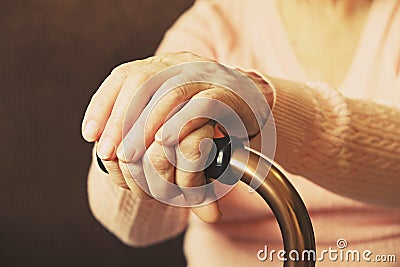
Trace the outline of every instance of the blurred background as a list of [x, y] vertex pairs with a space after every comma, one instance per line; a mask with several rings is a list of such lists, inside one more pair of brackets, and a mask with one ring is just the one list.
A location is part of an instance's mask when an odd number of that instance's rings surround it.
[[91, 96], [108, 73], [116, 66], [124, 62], [152, 55], [166, 30], [184, 10], [191, 6], [193, 1], [183, 0], [63, 0], [0, 0], [0, 151], [1, 173], [0, 196], [0, 266], [185, 266], [182, 250], [182, 237], [144, 249], [136, 249], [125, 246], [99, 224], [90, 213], [87, 200], [86, 177], [90, 161], [91, 144], [85, 143], [80, 134], [81, 119]]

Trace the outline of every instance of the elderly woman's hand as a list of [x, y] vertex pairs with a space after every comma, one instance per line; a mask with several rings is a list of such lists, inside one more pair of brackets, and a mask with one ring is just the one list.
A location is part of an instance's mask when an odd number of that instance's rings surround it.
[[[202, 140], [214, 137], [214, 124], [218, 123], [230, 134], [244, 137], [256, 135], [267, 118], [272, 100], [271, 89], [257, 75], [245, 74], [212, 61], [187, 52], [178, 53], [169, 53], [120, 65], [112, 71], [94, 95], [87, 109], [82, 125], [82, 135], [88, 141], [98, 141], [97, 153], [102, 160], [110, 162], [119, 160], [119, 166], [127, 185], [134, 191], [139, 191], [135, 181], [146, 191], [156, 198], [167, 202], [183, 192], [189, 206], [196, 206], [211, 197], [204, 191], [184, 191], [181, 187], [198, 187], [205, 184], [204, 169], [206, 154], [211, 150], [210, 143], [201, 144]], [[220, 215], [217, 202], [213, 202], [208, 205], [194, 208], [195, 213], [202, 219], [209, 222], [216, 221]], [[173, 188], [167, 183], [163, 183], [160, 177], [179, 186]]]

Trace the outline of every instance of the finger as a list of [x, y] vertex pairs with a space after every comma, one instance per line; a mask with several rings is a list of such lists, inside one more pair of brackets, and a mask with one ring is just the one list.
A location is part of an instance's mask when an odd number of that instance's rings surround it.
[[219, 205], [216, 194], [215, 193], [213, 184], [208, 184], [206, 189], [204, 198], [203, 203], [209, 203], [204, 205], [205, 204], [193, 205], [191, 208], [195, 215], [201, 219], [202, 220], [209, 223], [214, 223], [218, 221], [222, 217], [222, 213], [219, 207]]
[[[116, 149], [120, 144], [123, 137], [130, 131], [136, 135], [130, 137], [134, 141], [129, 141], [128, 146], [125, 146], [125, 150], [118, 153], [118, 158], [126, 162], [132, 162], [137, 161], [140, 157], [135, 158], [135, 160], [126, 160], [125, 154], [133, 153], [139, 145], [145, 147], [143, 139], [138, 136], [144, 130], [141, 130], [141, 122], [144, 117], [146, 107], [153, 95], [164, 82], [178, 73], [181, 69], [177, 68], [168, 70], [166, 64], [162, 62], [157, 62], [147, 59], [147, 61], [139, 62], [144, 65], [135, 68], [131, 67], [129, 76], [124, 83], [120, 93], [117, 99], [105, 129], [100, 139], [98, 155], [103, 159], [112, 159], [116, 157]], [[147, 145], [151, 143], [150, 141]]]
[[91, 142], [97, 141], [101, 134], [104, 128], [109, 117], [114, 103], [117, 97], [123, 83], [126, 77], [127, 76], [120, 73], [114, 72], [107, 77], [93, 96], [89, 104], [82, 122], [82, 135], [86, 141]]
[[203, 172], [209, 154], [213, 145], [212, 140], [214, 132], [213, 128], [211, 124], [207, 124], [202, 127], [192, 132], [175, 147], [176, 155], [176, 173], [175, 180], [176, 184], [183, 188], [181, 189], [186, 199], [190, 205], [195, 205], [200, 203], [204, 200], [205, 194], [205, 189], [203, 186], [206, 182]]
[[129, 188], [135, 195], [137, 197], [140, 199], [150, 199], [151, 197], [147, 192], [149, 192], [145, 176], [143, 171], [142, 162], [131, 163], [129, 164], [119, 161], [119, 166], [121, 170], [126, 183]]
[[124, 138], [123, 144], [119, 147], [117, 152], [118, 158], [122, 159], [127, 162], [133, 162], [139, 159], [145, 151], [147, 146], [154, 141], [155, 134], [164, 122], [182, 107], [192, 96], [201, 91], [210, 88], [210, 84], [197, 82], [181, 84], [179, 81], [183, 79], [183, 75], [187, 81], [186, 73], [181, 75], [178, 75], [164, 82], [132, 127], [129, 132]]
[[181, 194], [181, 192], [175, 184], [175, 169], [174, 165], [175, 159], [175, 149], [172, 147], [163, 147], [159, 144], [154, 142], [150, 146], [144, 155], [142, 161], [143, 170], [148, 184], [149, 191], [153, 197], [162, 201], [168, 200], [173, 198]]
[[149, 100], [151, 96], [143, 90], [137, 90], [154, 72], [150, 73], [141, 71], [132, 71], [123, 84], [119, 94], [116, 100], [111, 113], [99, 141], [98, 154], [101, 159], [108, 160], [112, 160], [116, 158], [115, 150], [121, 141], [123, 133], [123, 124], [128, 125], [133, 123], [136, 119], [132, 112], [127, 112], [130, 105], [142, 110]]
[[[105, 161], [101, 160], [101, 161], [109, 176], [113, 181], [115, 184], [122, 188], [129, 189], [128, 185], [126, 183], [123, 175], [120, 168], [119, 169], [118, 162], [116, 161]], [[97, 142], [96, 145], [94, 147], [94, 151], [98, 150], [97, 149], [97, 144], [98, 146]], [[93, 156], [95, 157], [97, 156], [97, 152], [94, 152]]]
[[[176, 184], [180, 187], [188, 204], [192, 206], [193, 212], [201, 219], [207, 222], [216, 222], [221, 216], [217, 200], [206, 205], [200, 205], [203, 201], [208, 200], [213, 196], [212, 200], [215, 200], [214, 192], [210, 186], [205, 187], [206, 181], [203, 170], [205, 166], [208, 155], [210, 153], [212, 146], [212, 140], [214, 133], [213, 123], [208, 123], [191, 133], [176, 146], [176, 150], [177, 166], [175, 180]], [[211, 141], [206, 143], [205, 140]]]
[[[180, 110], [175, 114], [156, 132], [157, 140], [166, 146], [170, 146], [175, 144], [186, 137], [190, 133], [204, 124], [205, 118], [214, 120], [225, 128], [229, 134], [241, 137], [249, 136], [249, 130], [243, 122], [248, 122], [251, 128], [258, 128], [256, 119], [249, 108], [231, 91], [221, 88], [216, 87], [208, 90], [202, 91], [197, 94]], [[252, 120], [256, 123], [251, 124]], [[175, 129], [181, 129], [179, 132]]]
[[125, 181], [123, 174], [118, 164], [118, 161], [102, 161], [110, 176], [115, 184], [122, 188], [129, 189], [129, 188], [126, 182]]
[[200, 92], [214, 87], [212, 84], [200, 82], [180, 83], [180, 81], [184, 79], [188, 81], [187, 74], [181, 74], [183, 75], [178, 75], [166, 81], [161, 87], [155, 96], [153, 103], [153, 107], [150, 111], [148, 118], [146, 121], [145, 129], [148, 136], [154, 136], [155, 133], [164, 122], [171, 117], [177, 112], [195, 95]]
[[120, 143], [124, 134], [130, 129], [131, 125], [135, 122], [146, 105], [151, 98], [155, 90], [160, 87], [162, 83], [166, 78], [161, 77], [160, 79], [149, 79], [161, 70], [167, 67], [167, 65], [161, 62], [153, 62], [153, 58], [148, 58], [146, 59], [127, 63], [117, 67], [116, 71], [127, 72], [128, 76], [124, 82], [122, 87], [113, 107], [112, 112], [108, 120], [105, 128], [99, 142], [98, 154], [100, 158], [107, 160], [115, 159], [116, 155], [116, 149]]
[[195, 215], [202, 220], [209, 223], [213, 223], [217, 222], [221, 219], [222, 215], [221, 210], [220, 212], [219, 206], [217, 201], [216, 201], [207, 205], [194, 207], [191, 208]]

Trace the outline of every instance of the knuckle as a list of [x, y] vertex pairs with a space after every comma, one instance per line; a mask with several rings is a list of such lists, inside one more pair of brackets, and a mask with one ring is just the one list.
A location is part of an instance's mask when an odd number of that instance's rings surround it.
[[204, 90], [195, 95], [195, 98], [200, 98], [217, 99], [218, 97], [218, 91], [212, 90]]
[[199, 153], [198, 148], [193, 148], [193, 147], [190, 149], [182, 148], [182, 155], [188, 160], [195, 161], [193, 160], [198, 160], [201, 156], [200, 151]]
[[151, 164], [158, 172], [163, 173], [164, 173], [171, 169], [171, 165], [167, 158], [165, 156], [163, 152], [159, 153], [148, 153], [149, 160], [151, 163]]
[[139, 71], [141, 70], [148, 69], [148, 66], [151, 65], [152, 61], [151, 57], [146, 59], [138, 60], [121, 64], [116, 67], [111, 71], [111, 75], [118, 75], [125, 76], [130, 74], [133, 72]]
[[204, 96], [202, 96], [198, 98], [199, 103], [201, 103], [201, 107], [203, 111], [212, 111], [217, 108], [216, 105], [217, 103], [218, 105], [217, 98], [213, 93], [205, 93]]
[[162, 101], [163, 98], [165, 102], [166, 101], [170, 102], [171, 100], [176, 99], [181, 100], [186, 99], [189, 97], [188, 93], [189, 85], [187, 84], [178, 84], [171, 82], [167, 82], [167, 86], [172, 89], [171, 91], [168, 95], [168, 97], [164, 97], [160, 100]]
[[176, 86], [174, 91], [177, 97], [183, 98], [185, 99], [189, 97], [189, 92], [194, 85], [194, 83], [183, 83]]
[[240, 103], [239, 102], [243, 101], [240, 96], [241, 95], [239, 95], [232, 90], [225, 90], [225, 92], [224, 92], [227, 98], [234, 102]]
[[178, 52], [178, 54], [182, 60], [190, 61], [203, 59], [203, 58], [191, 52], [187, 51], [182, 51], [184, 52]]
[[179, 145], [179, 148], [182, 154], [186, 159], [191, 160], [196, 160], [200, 158], [201, 154], [199, 149], [199, 145], [201, 141], [201, 138], [197, 137], [187, 138], [182, 141]]
[[131, 63], [125, 63], [123, 64], [122, 64], [116, 67], [111, 71], [111, 75], [122, 76], [124, 76], [128, 74], [129, 72], [129, 64]]
[[191, 52], [187, 51], [180, 51], [176, 52], [165, 52], [159, 55], [161, 61], [170, 63], [174, 62], [176, 63], [181, 62], [202, 61], [209, 60], [204, 58], [203, 58]]

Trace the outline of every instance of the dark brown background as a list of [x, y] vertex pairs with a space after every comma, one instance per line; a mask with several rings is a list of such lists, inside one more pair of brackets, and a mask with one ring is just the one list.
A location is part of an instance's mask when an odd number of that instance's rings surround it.
[[177, 0], [144, 0], [0, 0], [0, 157], [1, 167], [0, 204], [0, 266], [184, 266], [184, 260], [181, 250], [181, 237], [146, 249], [137, 249], [126, 247], [97, 223], [89, 211], [86, 192], [86, 174], [89, 166], [91, 145], [84, 142], [80, 134], [80, 123], [87, 103], [103, 78], [117, 65], [123, 62], [152, 55], [163, 33], [182, 12], [191, 5], [193, 1]]

